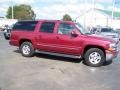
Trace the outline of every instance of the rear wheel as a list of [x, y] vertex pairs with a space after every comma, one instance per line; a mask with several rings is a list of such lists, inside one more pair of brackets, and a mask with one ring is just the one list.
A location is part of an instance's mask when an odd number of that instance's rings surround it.
[[32, 57], [33, 56], [35, 51], [33, 47], [32, 43], [28, 42], [23, 42], [20, 47], [20, 50], [23, 56], [28, 57]]
[[103, 65], [105, 61], [105, 56], [104, 52], [100, 49], [96, 48], [92, 48], [88, 50], [87, 50], [84, 57], [85, 59], [85, 63], [90, 66], [95, 67], [97, 67]]

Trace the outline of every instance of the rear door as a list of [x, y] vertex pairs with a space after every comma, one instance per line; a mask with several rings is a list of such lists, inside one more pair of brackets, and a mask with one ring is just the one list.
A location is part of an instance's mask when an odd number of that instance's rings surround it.
[[38, 46], [40, 50], [46, 51], [55, 52], [57, 51], [56, 42], [57, 44], [56, 38], [56, 34], [54, 33], [56, 28], [56, 22], [54, 21], [46, 21], [42, 22], [39, 29], [39, 33], [38, 38], [39, 38], [39, 42]]

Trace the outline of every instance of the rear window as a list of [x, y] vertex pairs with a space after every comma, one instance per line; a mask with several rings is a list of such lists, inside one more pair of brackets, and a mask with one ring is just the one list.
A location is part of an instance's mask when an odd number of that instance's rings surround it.
[[35, 27], [38, 22], [39, 21], [21, 21], [17, 22], [13, 27], [13, 30], [17, 30], [28, 31], [34, 31]]

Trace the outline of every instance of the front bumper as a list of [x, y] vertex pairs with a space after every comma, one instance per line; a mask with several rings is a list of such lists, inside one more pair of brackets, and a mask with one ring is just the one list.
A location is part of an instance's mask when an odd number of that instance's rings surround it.
[[117, 45], [120, 41], [120, 38], [112, 38], [116, 41]]
[[118, 53], [118, 51], [113, 52], [107, 51], [106, 52], [106, 61], [112, 60], [113, 59], [117, 57]]

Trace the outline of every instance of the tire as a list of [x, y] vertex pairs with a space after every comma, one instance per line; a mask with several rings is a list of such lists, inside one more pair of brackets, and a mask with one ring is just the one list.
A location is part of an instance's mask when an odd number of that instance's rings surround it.
[[20, 51], [22, 55], [22, 56], [27, 57], [32, 57], [33, 56], [35, 51], [33, 47], [32, 43], [28, 42], [23, 42], [20, 47]]
[[98, 67], [103, 65], [106, 59], [105, 56], [104, 52], [100, 49], [96, 48], [90, 48], [92, 49], [88, 49], [85, 54], [84, 56], [85, 62], [87, 65], [94, 67]]

